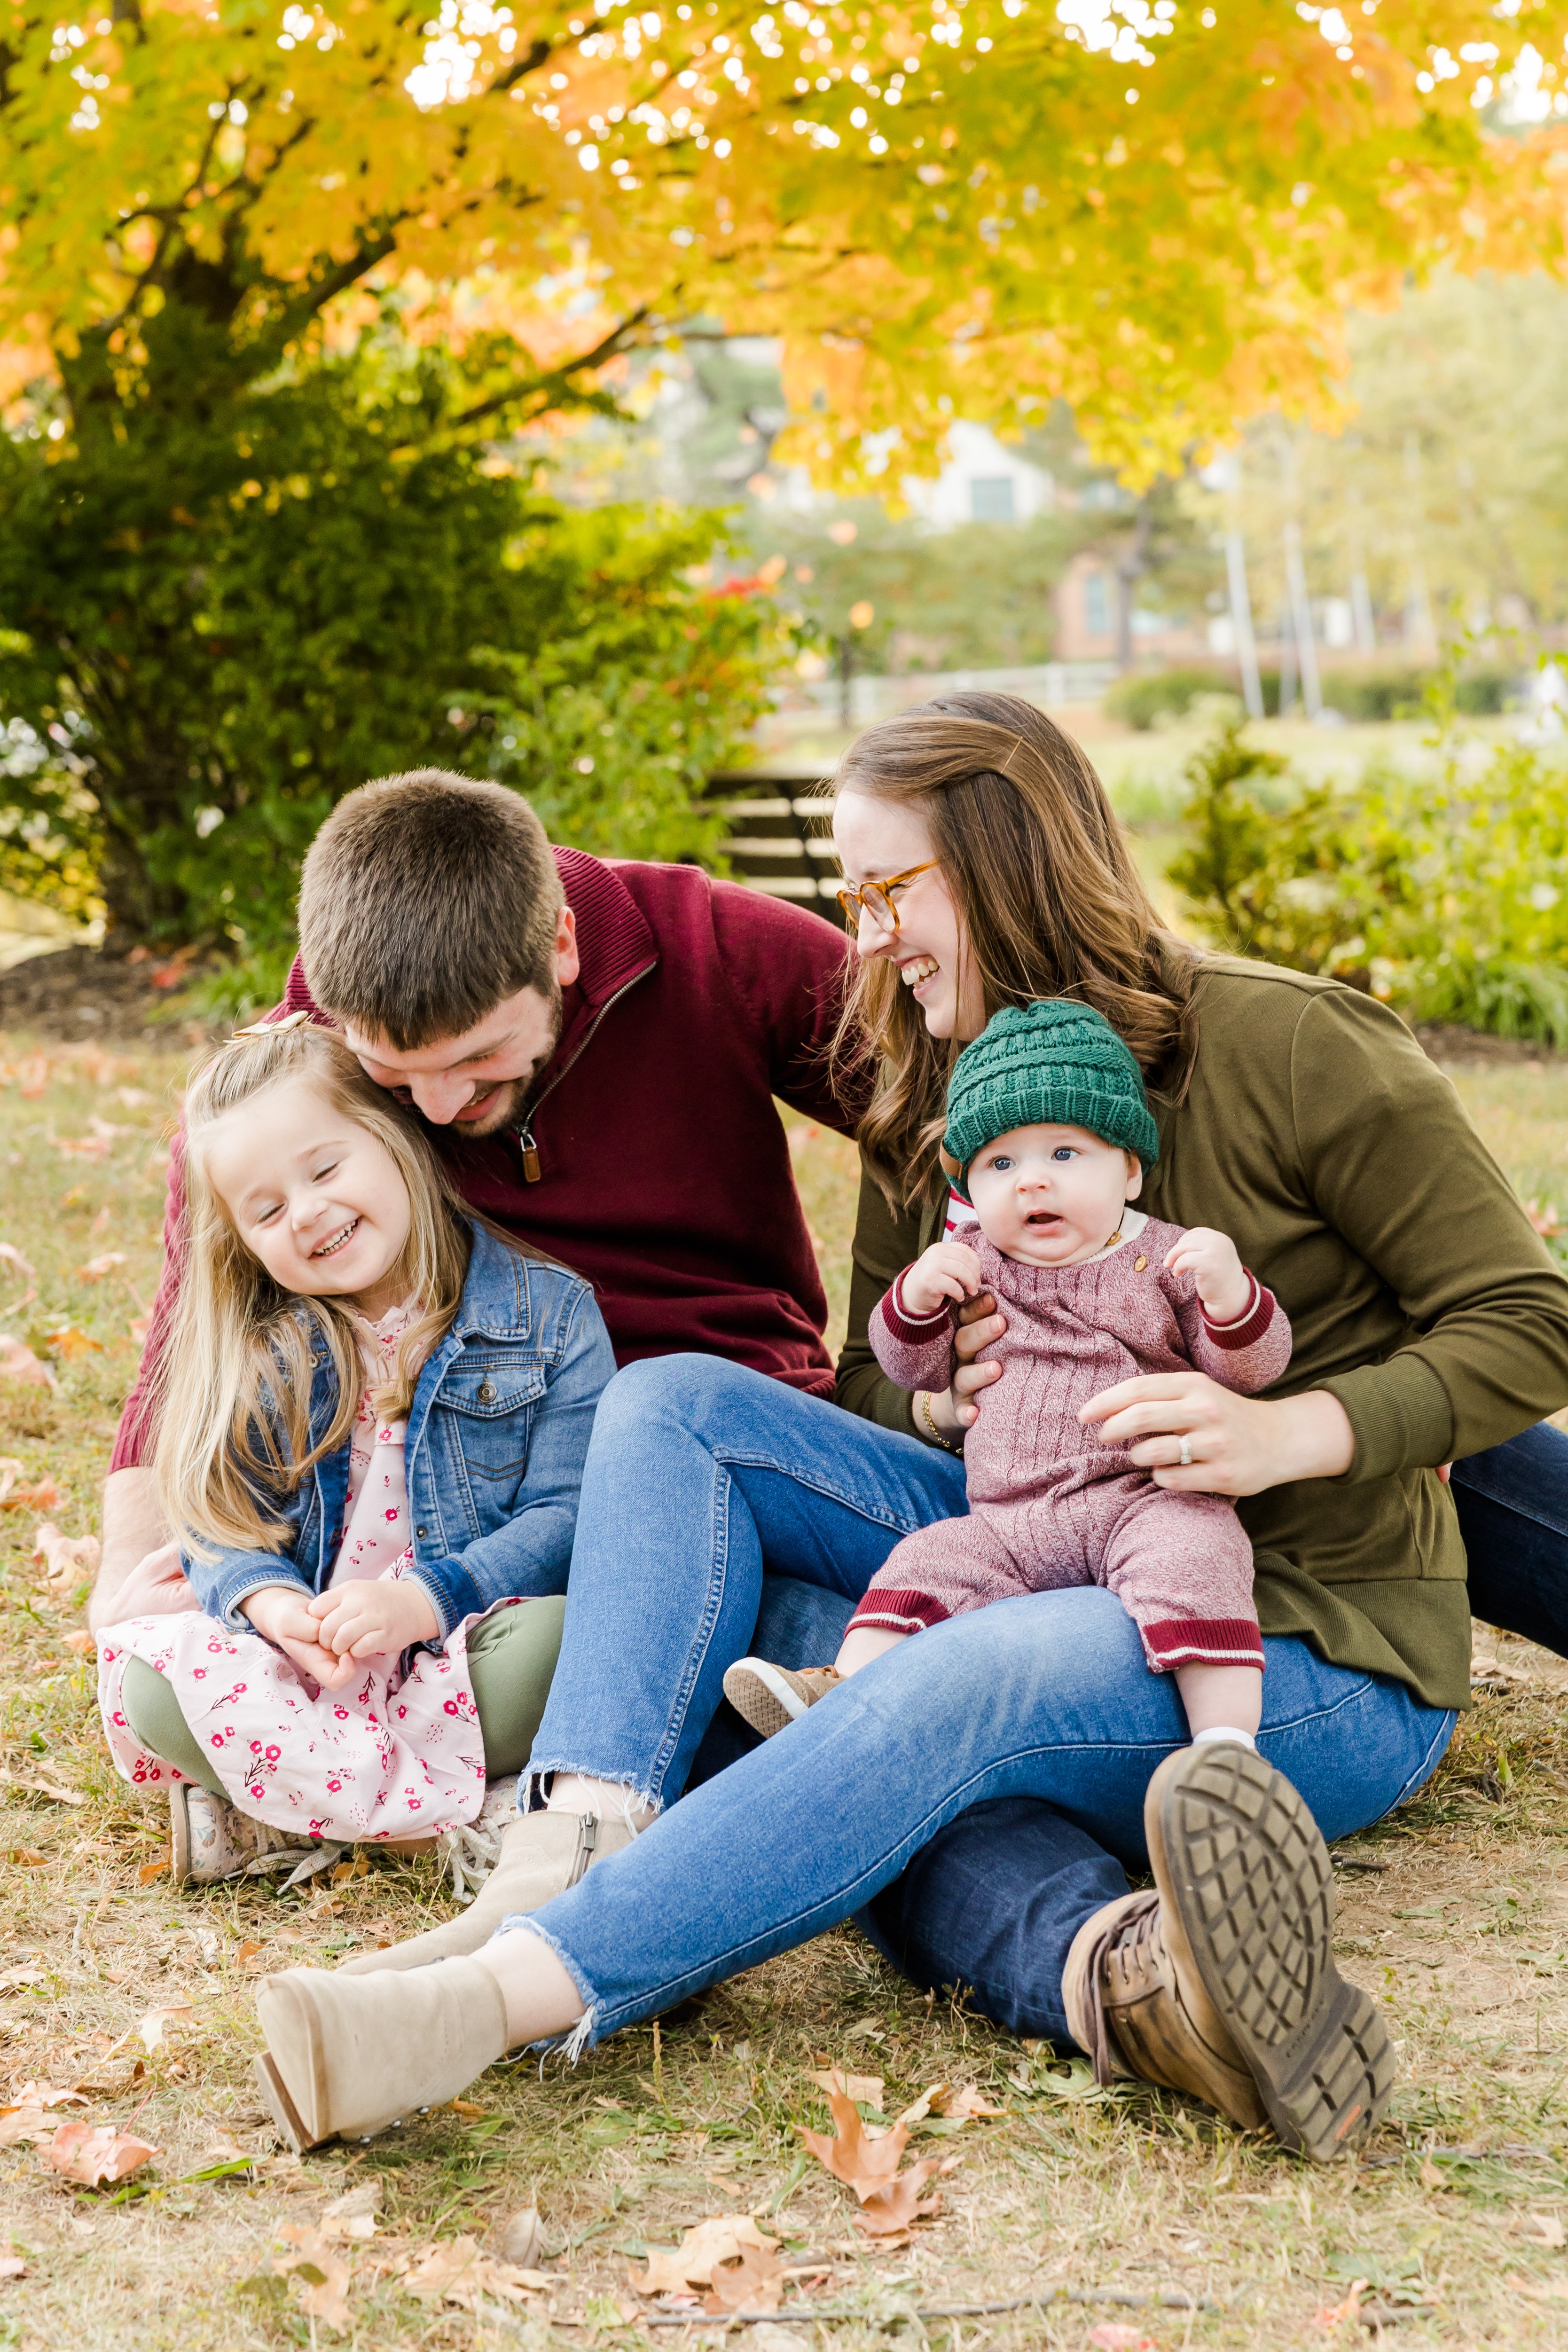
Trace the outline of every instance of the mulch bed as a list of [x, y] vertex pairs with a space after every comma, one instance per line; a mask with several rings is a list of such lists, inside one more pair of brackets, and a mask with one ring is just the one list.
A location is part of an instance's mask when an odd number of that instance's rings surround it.
[[100, 949], [77, 946], [35, 955], [0, 972], [0, 1031], [26, 1031], [67, 1042], [110, 1042], [172, 1050], [204, 1041], [209, 1027], [182, 1000], [200, 969], [188, 959], [168, 959], [143, 951], [129, 957], [107, 954]]

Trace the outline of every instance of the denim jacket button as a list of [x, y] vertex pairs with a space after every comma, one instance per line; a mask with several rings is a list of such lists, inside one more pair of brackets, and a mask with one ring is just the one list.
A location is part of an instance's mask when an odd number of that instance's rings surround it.
[[481, 1383], [478, 1391], [478, 1400], [480, 1403], [489, 1404], [495, 1400], [496, 1391], [493, 1382], [488, 1377]]
[[426, 1527], [422, 1525], [416, 1528], [416, 1538], [421, 1539], [425, 1538], [427, 1531]]

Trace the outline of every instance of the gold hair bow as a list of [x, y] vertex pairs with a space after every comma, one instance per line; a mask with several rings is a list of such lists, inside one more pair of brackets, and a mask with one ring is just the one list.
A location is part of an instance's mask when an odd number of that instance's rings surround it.
[[236, 1030], [225, 1044], [230, 1045], [270, 1036], [297, 1028], [310, 1021], [310, 1014], [300, 1009], [279, 1020], [258, 1022]]

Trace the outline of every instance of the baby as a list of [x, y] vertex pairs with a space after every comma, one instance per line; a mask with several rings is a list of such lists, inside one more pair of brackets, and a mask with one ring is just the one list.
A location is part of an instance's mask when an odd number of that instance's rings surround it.
[[952, 1384], [956, 1307], [989, 1290], [1009, 1324], [989, 1354], [1005, 1370], [984, 1393], [964, 1451], [969, 1514], [936, 1522], [901, 1539], [865, 1591], [833, 1668], [795, 1673], [758, 1658], [742, 1661], [724, 1676], [726, 1696], [764, 1737], [782, 1728], [839, 1681], [910, 1635], [998, 1599], [1092, 1582], [1114, 1591], [1138, 1627], [1150, 1669], [1174, 1673], [1193, 1736], [1253, 1738], [1260, 1719], [1263, 1654], [1252, 1597], [1252, 1547], [1226, 1498], [1163, 1487], [1079, 1419], [1088, 1402], [1124, 1379], [1194, 1368], [1234, 1391], [1255, 1393], [1281, 1378], [1291, 1353], [1288, 1318], [1220, 1232], [1160, 1223], [1131, 1207], [1160, 1148], [1140, 1072], [1130, 1052], [1101, 1015], [1078, 1003], [1052, 1000], [1002, 1010], [956, 1062], [950, 1086], [942, 1164], [978, 1221], [978, 1234], [935, 1244], [902, 1273], [870, 1318], [870, 1344], [886, 1372], [903, 1388], [940, 1392]]

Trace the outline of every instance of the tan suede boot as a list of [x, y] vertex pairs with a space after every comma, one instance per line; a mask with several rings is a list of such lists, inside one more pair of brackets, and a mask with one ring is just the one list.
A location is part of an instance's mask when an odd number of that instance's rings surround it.
[[268, 2049], [257, 2062], [258, 2079], [281, 2135], [297, 2154], [335, 2137], [366, 2139], [407, 2116], [450, 2100], [506, 2053], [506, 2010], [500, 1988], [488, 1969], [469, 1960], [415, 1974], [394, 1974], [351, 1985], [336, 1972], [300, 1969], [268, 1977], [260, 1987], [257, 2005]]
[[1324, 2161], [1360, 2141], [1385, 2105], [1395, 2071], [1387, 2031], [1370, 1995], [1339, 1977], [1332, 1957], [1332, 1864], [1307, 1805], [1285, 1777], [1240, 1743], [1180, 1749], [1158, 1769], [1145, 1798], [1145, 1829], [1157, 1888], [1106, 1906], [1081, 1927], [1069, 1954], [1063, 1986], [1070, 2027], [1104, 2081], [1119, 2070], [1200, 2096], [1245, 2129], [1268, 2119], [1286, 2147]]
[[438, 1961], [468, 1956], [482, 1948], [507, 1916], [535, 1911], [576, 1883], [592, 1864], [629, 1844], [634, 1834], [625, 1822], [588, 1814], [545, 1811], [518, 1816], [504, 1832], [499, 1862], [470, 1906], [442, 1926], [384, 1949], [361, 1954], [338, 1967], [338, 1976], [358, 1976], [413, 1970]]

